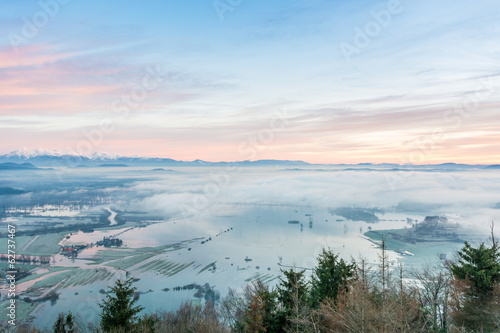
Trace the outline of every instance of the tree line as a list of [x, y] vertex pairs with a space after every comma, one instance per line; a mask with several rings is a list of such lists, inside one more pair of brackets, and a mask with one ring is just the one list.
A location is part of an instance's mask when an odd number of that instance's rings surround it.
[[248, 284], [240, 291], [230, 289], [227, 296], [218, 304], [209, 301], [203, 306], [192, 306], [186, 303], [181, 305], [178, 311], [139, 315], [144, 308], [137, 305], [138, 298], [132, 279], [118, 280], [100, 305], [101, 309], [99, 325], [84, 323], [71, 313], [61, 313], [53, 327], [55, 333], [100, 332], [237, 332], [245, 333], [318, 332], [493, 332], [500, 332], [500, 255], [498, 246], [492, 235], [492, 245], [483, 243], [476, 245], [465, 242], [455, 261], [406, 273], [401, 265], [396, 269], [390, 268], [387, 251], [383, 240], [378, 264], [373, 268], [365, 259], [346, 261], [329, 249], [323, 249], [311, 277], [307, 278], [304, 270], [293, 268], [283, 270], [277, 287], [271, 288], [258, 280]]
[[[67, 232], [73, 232], [80, 231], [88, 233], [94, 232], [96, 229], [109, 227], [110, 223], [108, 218], [112, 214], [106, 210], [104, 213], [100, 215], [97, 222], [93, 223], [74, 223], [56, 227], [52, 226], [45, 226], [35, 229], [20, 230], [16, 232], [16, 237], [23, 236], [33, 236], [56, 233]], [[125, 224], [126, 220], [121, 216], [117, 215], [114, 220], [118, 223], [115, 225], [121, 225]], [[7, 237], [8, 233], [0, 233], [0, 237]]]

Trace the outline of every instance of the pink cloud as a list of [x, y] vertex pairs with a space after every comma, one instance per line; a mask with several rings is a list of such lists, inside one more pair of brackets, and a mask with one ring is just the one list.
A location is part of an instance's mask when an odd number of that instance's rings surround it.
[[[0, 83], [0, 115], [60, 113], [69, 114], [73, 113], [107, 111], [111, 108], [114, 102], [125, 94], [130, 94], [133, 88], [141, 85], [146, 74], [145, 69], [121, 64], [92, 63], [88, 65], [83, 64], [89, 58], [81, 57], [73, 58], [74, 54], [54, 52], [49, 46], [27, 46], [20, 49], [17, 55], [10, 49], [6, 49], [1, 58], [0, 71], [3, 79]], [[192, 99], [195, 95], [179, 91], [166, 91], [150, 91], [146, 101], [140, 105], [140, 110], [164, 107], [180, 101]]]
[[57, 61], [71, 56], [73, 53], [56, 52], [52, 46], [40, 44], [29, 44], [31, 45], [20, 46], [16, 49], [9, 46], [0, 46], [0, 69], [31, 66], [38, 66]]

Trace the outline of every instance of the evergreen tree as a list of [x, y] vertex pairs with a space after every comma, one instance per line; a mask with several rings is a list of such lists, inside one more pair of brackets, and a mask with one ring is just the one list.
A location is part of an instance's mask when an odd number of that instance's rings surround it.
[[267, 287], [258, 291], [259, 294], [263, 302], [263, 315], [264, 313], [263, 321], [263, 325], [265, 328], [267, 333], [279, 333], [284, 331], [286, 320], [282, 315], [283, 311], [279, 307], [278, 296], [278, 292], [275, 290], [270, 291]]
[[115, 282], [115, 286], [111, 287], [111, 293], [106, 294], [106, 298], [100, 306], [102, 310], [100, 315], [101, 319], [101, 326], [104, 332], [110, 331], [113, 328], [122, 328], [128, 330], [130, 330], [134, 322], [134, 316], [144, 309], [142, 306], [134, 306], [138, 299], [135, 296], [136, 287], [132, 287], [133, 280], [130, 278], [124, 281], [119, 279]]
[[478, 330], [487, 332], [495, 330], [499, 328], [500, 318], [500, 290], [499, 286], [500, 278], [500, 256], [497, 245], [493, 240], [493, 245], [489, 248], [482, 242], [478, 247], [474, 247], [465, 241], [465, 246], [458, 253], [458, 262], [450, 265], [450, 269], [456, 279], [453, 282], [455, 293], [453, 298], [451, 315], [457, 325], [465, 327], [472, 330]]
[[255, 328], [259, 329], [268, 333], [283, 333], [286, 322], [286, 318], [283, 310], [278, 301], [278, 292], [275, 290], [269, 290], [268, 286], [257, 279], [257, 280], [247, 284], [241, 293], [237, 294], [234, 290], [230, 289], [227, 296], [222, 302], [220, 307], [221, 315], [225, 322], [229, 323], [233, 332], [241, 333], [244, 332], [255, 332]]
[[310, 303], [313, 308], [317, 308], [321, 302], [327, 298], [337, 300], [338, 295], [342, 288], [345, 289], [349, 280], [353, 278], [356, 268], [354, 263], [349, 264], [341, 258], [339, 261], [339, 255], [334, 254], [331, 249], [323, 249], [321, 254], [318, 257], [318, 264], [314, 271], [312, 278], [310, 298]]
[[280, 283], [277, 290], [278, 294], [278, 299], [287, 315], [291, 315], [298, 303], [303, 303], [306, 299], [308, 289], [307, 284], [305, 281], [305, 270], [299, 271], [295, 271], [293, 267], [290, 270], [281, 272], [284, 274], [284, 279], [280, 277]]
[[480, 295], [485, 295], [491, 292], [500, 280], [500, 258], [498, 248], [495, 243], [490, 249], [483, 242], [476, 248], [472, 247], [468, 242], [465, 242], [465, 246], [458, 253], [459, 258], [458, 263], [451, 264], [451, 270], [454, 276], [459, 279], [464, 281], [468, 281], [472, 284], [472, 288]]
[[70, 311], [66, 316], [64, 313], [59, 313], [58, 318], [56, 322], [53, 327], [54, 331], [54, 333], [73, 333], [75, 332], [74, 323], [74, 317]]
[[[305, 311], [307, 307], [308, 286], [305, 280], [305, 270], [297, 271], [292, 268], [288, 271], [282, 271], [284, 278], [280, 278], [280, 283], [277, 287], [278, 300], [282, 309], [276, 312], [275, 325], [280, 328], [275, 332], [294, 331], [299, 331], [300, 326], [297, 322]], [[294, 329], [290, 327], [293, 323]]]

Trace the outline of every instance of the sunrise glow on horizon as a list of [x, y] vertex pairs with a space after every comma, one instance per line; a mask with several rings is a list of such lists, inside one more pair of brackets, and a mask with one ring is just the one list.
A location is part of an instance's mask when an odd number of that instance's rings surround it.
[[364, 163], [433, 164], [440, 163], [499, 164], [500, 134], [500, 40], [499, 1], [487, 0], [477, 2], [444, 0], [439, 2], [399, 0], [353, 1], [155, 1], [149, 2], [32, 0], [4, 2], [1, 14], [0, 59], [0, 155], [23, 148], [55, 150], [90, 155], [96, 152], [107, 152], [127, 156], [165, 157], [178, 160], [235, 161], [268, 159], [305, 161], [311, 163], [336, 164]]

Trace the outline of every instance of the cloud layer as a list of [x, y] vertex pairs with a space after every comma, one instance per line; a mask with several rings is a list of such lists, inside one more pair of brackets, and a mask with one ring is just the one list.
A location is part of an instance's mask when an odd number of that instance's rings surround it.
[[[288, 109], [289, 124], [258, 150], [257, 158], [298, 159], [321, 163], [392, 162], [400, 163], [421, 150], [424, 157], [411, 162], [497, 162], [499, 131], [498, 112], [500, 91], [498, 2], [489, 0], [472, 3], [465, 1], [418, 2], [400, 1], [392, 13], [389, 1], [334, 2], [306, 1], [246, 2], [222, 13], [208, 3], [192, 5], [167, 1], [147, 6], [116, 1], [61, 4], [55, 0], [44, 2], [30, 1], [8, 3], [2, 15], [2, 31], [6, 32], [0, 39], [0, 153], [6, 153], [22, 146], [75, 150], [82, 141], [89, 141], [87, 133], [99, 130], [103, 121], [114, 125], [91, 150], [168, 157], [177, 159], [238, 160], [245, 158], [238, 148], [266, 129], [279, 110]], [[340, 46], [349, 44], [358, 51], [347, 56]], [[152, 70], [161, 82], [153, 88], [150, 77]]]

